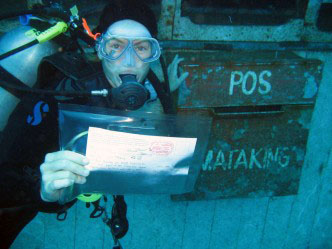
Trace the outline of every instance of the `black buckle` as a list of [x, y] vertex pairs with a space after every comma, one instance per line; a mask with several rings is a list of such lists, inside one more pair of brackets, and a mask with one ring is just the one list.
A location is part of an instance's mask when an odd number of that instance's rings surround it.
[[[99, 217], [104, 213], [105, 209], [105, 208], [100, 206], [99, 203], [100, 203], [100, 199], [96, 200], [98, 201], [92, 202], [92, 203], [94, 207], [94, 209], [90, 215], [90, 218], [97, 218]], [[87, 205], [88, 206], [91, 206], [89, 205], [88, 204], [87, 202]], [[105, 197], [104, 198], [105, 200]]]
[[60, 221], [64, 221], [66, 219], [67, 215], [67, 211], [65, 210], [63, 210], [57, 213], [57, 220]]

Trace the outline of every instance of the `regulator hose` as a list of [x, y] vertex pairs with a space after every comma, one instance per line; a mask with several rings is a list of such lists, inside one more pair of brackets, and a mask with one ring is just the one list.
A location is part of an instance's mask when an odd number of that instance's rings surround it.
[[80, 97], [89, 96], [104, 96], [104, 97], [108, 95], [108, 90], [104, 89], [99, 90], [87, 91], [60, 91], [54, 90], [40, 89], [27, 87], [14, 85], [5, 81], [1, 79], [0, 82], [0, 86], [4, 88], [8, 88], [23, 92], [25, 93], [34, 94], [50, 95], [55, 96], [75, 97], [80, 96]]

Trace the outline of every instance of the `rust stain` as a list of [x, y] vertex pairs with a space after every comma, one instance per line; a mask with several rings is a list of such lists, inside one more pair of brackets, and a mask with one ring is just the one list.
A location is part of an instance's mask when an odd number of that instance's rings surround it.
[[172, 20], [167, 20], [166, 22], [166, 26], [172, 26], [173, 25]]
[[225, 69], [233, 69], [235, 65], [236, 64], [232, 61], [226, 61], [223, 65]]
[[171, 13], [175, 12], [174, 11], [174, 7], [171, 5], [170, 4], [167, 8], [167, 11]]

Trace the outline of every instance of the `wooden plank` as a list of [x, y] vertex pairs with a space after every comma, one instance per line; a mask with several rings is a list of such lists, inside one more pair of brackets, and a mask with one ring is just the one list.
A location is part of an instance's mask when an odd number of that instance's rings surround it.
[[320, 193], [318, 207], [316, 211], [309, 248], [332, 248], [332, 194], [331, 196], [332, 190], [331, 180], [332, 172], [332, 152], [331, 150], [328, 162], [324, 165], [324, 169], [322, 173], [324, 177], [322, 181], [322, 188]]
[[55, 214], [45, 214], [45, 240], [44, 249], [58, 249], [69, 248], [67, 249], [75, 248], [75, 224], [76, 208], [76, 204], [68, 210], [67, 218], [63, 221], [59, 221], [56, 219], [57, 215]]
[[188, 202], [187, 212], [186, 213], [184, 230], [183, 239], [183, 244], [182, 249], [193, 249], [191, 248], [208, 249], [209, 247], [209, 243], [211, 234], [211, 230], [216, 206], [216, 201], [196, 201], [194, 202]]
[[266, 197], [264, 198], [242, 199], [241, 222], [237, 244], [237, 249], [255, 249], [259, 248], [260, 243], [263, 232], [265, 219], [267, 211], [269, 198]]
[[261, 242], [260, 247], [256, 247], [262, 249], [266, 248], [273, 249], [280, 249], [280, 243], [283, 242], [286, 235], [289, 220], [292, 206], [295, 198], [295, 196], [285, 196], [283, 197], [271, 197], [269, 201], [268, 206], [267, 214], [265, 220], [264, 230], [261, 238]]
[[181, 248], [183, 235], [185, 215], [187, 206], [186, 202], [175, 202], [171, 201], [169, 195], [135, 195], [135, 201], [134, 218], [131, 223], [132, 231], [132, 244], [134, 248], [168, 249]]
[[217, 249], [224, 248], [231, 249], [236, 248], [237, 243], [239, 236], [241, 224], [241, 215], [243, 203], [243, 199], [227, 199], [223, 200], [217, 200], [211, 232], [211, 237], [209, 245], [209, 249]]
[[28, 224], [27, 224], [17, 237], [11, 246], [10, 249], [18, 249], [27, 248], [27, 244], [29, 248], [40, 249], [44, 248], [44, 244], [45, 226], [44, 222], [45, 218], [45, 214], [41, 213], [38, 213], [36, 217]]
[[76, 210], [75, 224], [76, 222], [75, 237], [75, 248], [79, 249], [83, 248], [88, 249], [99, 248], [103, 248], [104, 238], [104, 231], [105, 227], [103, 222], [101, 218], [90, 218], [90, 213], [94, 210], [94, 206], [91, 204], [89, 208], [87, 208], [85, 203], [81, 201], [77, 201], [76, 206], [77, 212]]
[[332, 91], [331, 77], [330, 73], [332, 66], [332, 55], [325, 55], [321, 53], [317, 54], [308, 54], [308, 57], [322, 59], [325, 63], [323, 74], [323, 78], [320, 85], [315, 107], [312, 118], [311, 126], [308, 140], [306, 157], [302, 171], [302, 175], [299, 189], [299, 193], [296, 198], [294, 204], [291, 214], [289, 226], [287, 231], [287, 235], [282, 248], [289, 248], [304, 249], [309, 247], [312, 229], [318, 204], [320, 192], [322, 185], [322, 166], [327, 160], [331, 146], [332, 136], [332, 98], [329, 96]]

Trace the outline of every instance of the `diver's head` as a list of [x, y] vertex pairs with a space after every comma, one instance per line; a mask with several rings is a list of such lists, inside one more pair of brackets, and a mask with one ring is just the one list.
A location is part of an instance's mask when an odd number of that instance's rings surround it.
[[[156, 38], [158, 33], [157, 20], [155, 14], [150, 7], [150, 6], [143, 1], [131, 0], [110, 0], [103, 10], [103, 11], [100, 17], [98, 26], [94, 29], [94, 33], [100, 33], [105, 34], [109, 31], [114, 28], [113, 35], [121, 35], [130, 36], [131, 40], [135, 36], [142, 36], [145, 38]], [[110, 83], [114, 87], [118, 86], [122, 83], [119, 79], [120, 70], [126, 71], [124, 68], [119, 68], [114, 60], [110, 59], [106, 59], [98, 52], [99, 57], [102, 61], [104, 71]], [[130, 72], [135, 70], [135, 76], [139, 82], [142, 82], [149, 70], [150, 62], [146, 61], [142, 64], [140, 61], [136, 62], [135, 56], [130, 58], [134, 58], [131, 61], [129, 56], [131, 52], [135, 52], [130, 49], [119, 59], [123, 59], [128, 54], [127, 63], [136, 63], [128, 71]], [[112, 64], [115, 68], [111, 68]]]
[[98, 57], [101, 59], [104, 72], [112, 87], [118, 87], [122, 84], [121, 75], [126, 75], [128, 74], [135, 75], [137, 82], [141, 83], [145, 78], [150, 68], [150, 62], [157, 60], [160, 55], [160, 48], [156, 39], [152, 38], [151, 34], [145, 26], [138, 22], [133, 20], [125, 19], [116, 22], [109, 26], [106, 32], [104, 32], [97, 46]]

